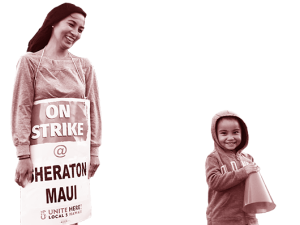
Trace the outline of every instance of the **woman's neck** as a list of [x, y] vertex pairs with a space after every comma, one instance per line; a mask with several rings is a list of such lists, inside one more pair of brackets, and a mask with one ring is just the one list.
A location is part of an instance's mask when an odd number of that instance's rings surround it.
[[49, 58], [54, 59], [62, 59], [67, 58], [67, 57], [69, 53], [67, 49], [64, 50], [59, 47], [59, 46], [54, 43], [49, 42], [45, 47], [45, 50], [44, 55]]

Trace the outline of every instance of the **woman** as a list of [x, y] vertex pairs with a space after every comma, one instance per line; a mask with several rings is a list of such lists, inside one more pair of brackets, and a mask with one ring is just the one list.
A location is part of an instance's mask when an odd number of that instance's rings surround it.
[[26, 183], [31, 181], [33, 166], [31, 161], [29, 147], [30, 143], [29, 138], [31, 131], [31, 112], [34, 101], [52, 98], [82, 98], [86, 97], [90, 101], [91, 107], [90, 113], [91, 127], [91, 146], [89, 178], [93, 176], [100, 164], [98, 156], [98, 149], [101, 143], [101, 125], [100, 110], [97, 84], [95, 72], [91, 64], [87, 59], [81, 58], [69, 53], [69, 49], [79, 40], [84, 29], [86, 13], [80, 8], [70, 3], [64, 3], [49, 12], [42, 26], [29, 43], [27, 51], [28, 53], [20, 58], [17, 68], [17, 75], [14, 88], [12, 110], [12, 130], [13, 140], [17, 150], [17, 154], [19, 161], [17, 166], [15, 180], [18, 185], [24, 187]]

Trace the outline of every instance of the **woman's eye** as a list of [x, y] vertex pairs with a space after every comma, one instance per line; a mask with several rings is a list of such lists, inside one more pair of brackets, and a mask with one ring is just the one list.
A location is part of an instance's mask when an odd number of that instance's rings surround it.
[[[81, 29], [77, 31], [80, 33], [82, 33], [84, 31]], [[72, 27], [74, 27], [74, 24], [70, 24], [69, 22], [69, 26]]]

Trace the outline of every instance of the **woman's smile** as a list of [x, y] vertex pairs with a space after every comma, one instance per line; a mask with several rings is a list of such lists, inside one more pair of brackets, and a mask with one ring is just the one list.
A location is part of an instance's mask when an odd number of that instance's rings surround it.
[[75, 42], [74, 41], [74, 39], [69, 36], [66, 36], [67, 40], [71, 43]]

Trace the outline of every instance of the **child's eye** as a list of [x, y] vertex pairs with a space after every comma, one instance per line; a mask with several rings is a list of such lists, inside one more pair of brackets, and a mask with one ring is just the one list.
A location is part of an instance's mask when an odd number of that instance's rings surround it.
[[68, 24], [72, 27], [75, 25], [72, 24]]

